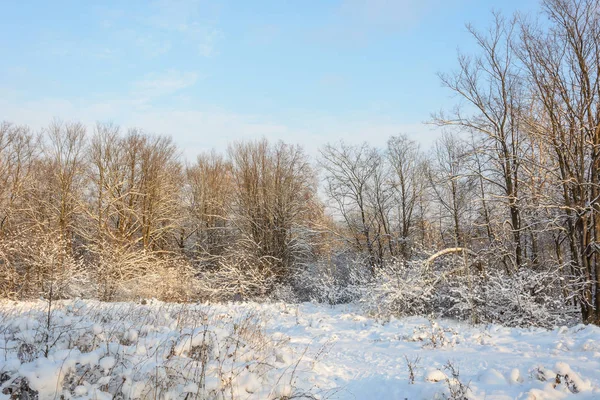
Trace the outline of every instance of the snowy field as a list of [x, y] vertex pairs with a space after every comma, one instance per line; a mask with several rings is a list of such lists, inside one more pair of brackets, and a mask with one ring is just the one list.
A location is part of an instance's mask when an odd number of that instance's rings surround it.
[[275, 304], [183, 305], [152, 302], [143, 305], [130, 303], [109, 304], [92, 301], [66, 301], [55, 303], [49, 322], [45, 302], [5, 302], [0, 302], [0, 398], [145, 399], [281, 399], [304, 398], [359, 399], [463, 399], [560, 399], [567, 398], [600, 399], [600, 328], [592, 326], [563, 327], [552, 330], [507, 328], [499, 326], [472, 326], [445, 320], [433, 322], [423, 318], [378, 321], [362, 315], [355, 306], [295, 305]]

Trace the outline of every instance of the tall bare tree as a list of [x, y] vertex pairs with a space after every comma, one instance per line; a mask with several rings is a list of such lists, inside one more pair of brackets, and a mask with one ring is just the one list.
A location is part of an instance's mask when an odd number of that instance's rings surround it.
[[365, 143], [359, 146], [351, 146], [344, 143], [340, 143], [336, 145], [327, 144], [321, 151], [321, 165], [326, 172], [325, 181], [325, 190], [335, 210], [344, 221], [351, 235], [357, 250], [366, 252], [370, 266], [374, 267], [382, 261], [376, 254], [378, 236], [376, 227], [377, 217], [370, 206], [369, 198], [372, 194], [374, 177], [377, 175], [382, 159], [377, 149], [372, 148]]
[[20, 212], [24, 206], [25, 195], [33, 177], [35, 157], [39, 154], [37, 137], [27, 126], [16, 126], [3, 121], [0, 125], [0, 238], [8, 230], [13, 218], [19, 218]]
[[282, 142], [272, 145], [264, 139], [256, 142], [240, 142], [232, 144], [228, 151], [232, 166], [232, 177], [234, 184], [233, 220], [241, 235], [239, 242], [249, 253], [264, 261], [266, 267], [279, 281], [289, 276], [291, 270], [302, 258], [307, 248], [303, 236], [308, 226], [308, 218], [312, 211], [316, 183], [312, 169], [305, 154], [299, 146], [288, 145]]
[[188, 167], [186, 171], [187, 186], [185, 196], [185, 201], [188, 208], [189, 225], [183, 230], [180, 244], [183, 248], [186, 242], [191, 242], [192, 250], [195, 259], [202, 264], [215, 267], [218, 263], [218, 259], [224, 255], [233, 238], [232, 230], [231, 217], [233, 186], [231, 163], [218, 153], [213, 151], [198, 156], [195, 164]]
[[[456, 136], [446, 133], [435, 142], [434, 149], [428, 175], [434, 197], [441, 207], [440, 220], [446, 219], [446, 215], [450, 220], [452, 236], [452, 245], [456, 247], [465, 247], [468, 236], [467, 227], [470, 223], [474, 190], [474, 182], [468, 171], [466, 147], [465, 142]], [[441, 223], [442, 227], [441, 233], [443, 239], [445, 229]]]
[[85, 186], [84, 169], [84, 154], [86, 142], [86, 127], [80, 123], [65, 123], [55, 120], [46, 131], [47, 140], [43, 149], [43, 157], [40, 167], [44, 169], [45, 173], [42, 177], [43, 181], [38, 182], [38, 188], [44, 191], [39, 195], [40, 207], [45, 208], [45, 212], [37, 213], [39, 224], [48, 224], [48, 228], [53, 228], [55, 223], [60, 237], [69, 242], [73, 241], [77, 223], [76, 218], [82, 214], [82, 197]]
[[494, 14], [495, 20], [490, 30], [482, 34], [469, 25], [467, 27], [479, 48], [480, 54], [473, 58], [459, 53], [459, 70], [452, 74], [441, 74], [440, 79], [444, 85], [460, 96], [469, 105], [464, 109], [458, 107], [449, 115], [439, 114], [434, 116], [434, 122], [442, 126], [455, 126], [462, 130], [476, 133], [486, 139], [485, 151], [492, 156], [490, 160], [494, 165], [495, 177], [490, 181], [500, 188], [502, 197], [508, 208], [515, 268], [524, 265], [522, 237], [522, 213], [519, 196], [520, 173], [523, 147], [521, 146], [524, 134], [521, 125], [521, 116], [526, 98], [522, 78], [515, 63], [516, 57], [513, 50], [515, 34], [516, 20], [507, 20], [499, 14]]
[[541, 28], [527, 22], [522, 23], [520, 55], [534, 89], [535, 100], [540, 105], [530, 119], [533, 134], [546, 143], [554, 153], [552, 167], [557, 167], [559, 175], [556, 184], [561, 197], [553, 205], [563, 216], [561, 225], [565, 226], [568, 239], [570, 258], [574, 273], [581, 275], [587, 283], [582, 297], [581, 306], [583, 319], [594, 323], [600, 321], [600, 213], [600, 100], [598, 96], [600, 89], [600, 17], [598, 11], [600, 5], [597, 0], [546, 0], [542, 3], [545, 14], [549, 19], [549, 27]]
[[411, 242], [410, 237], [411, 231], [415, 223], [415, 210], [424, 190], [426, 183], [421, 153], [418, 144], [404, 135], [390, 137], [387, 144], [387, 157], [394, 173], [392, 183], [397, 210], [398, 228], [398, 240], [401, 253], [404, 258], [410, 257], [410, 247]]

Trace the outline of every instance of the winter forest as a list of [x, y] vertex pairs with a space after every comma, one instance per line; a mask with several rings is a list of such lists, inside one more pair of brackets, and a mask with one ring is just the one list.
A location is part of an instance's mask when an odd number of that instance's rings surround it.
[[[536, 15], [493, 13], [492, 23], [484, 31], [467, 26], [478, 52], [458, 54], [454, 69], [438, 75], [457, 106], [434, 113], [426, 123], [443, 128], [443, 133], [429, 149], [402, 133], [389, 137], [385, 147], [335, 141], [310, 156], [301, 146], [258, 138], [232, 142], [224, 152], [209, 150], [188, 161], [167, 132], [151, 132], [99, 122], [94, 126], [55, 119], [39, 132], [12, 120], [0, 124], [0, 286], [1, 308], [0, 385], [6, 398], [29, 398], [50, 392], [39, 372], [36, 379], [22, 372], [28, 362], [54, 354], [68, 335], [66, 325], [94, 323], [90, 352], [101, 335], [109, 336], [102, 314], [121, 321], [131, 314], [145, 321], [115, 332], [123, 347], [139, 342], [145, 324], [177, 327], [183, 341], [164, 351], [164, 369], [143, 385], [136, 386], [134, 378], [101, 378], [134, 355], [106, 345], [100, 361], [78, 364], [58, 378], [71, 398], [112, 398], [166, 398], [170, 389], [185, 398], [347, 398], [349, 393], [313, 390], [327, 384], [293, 385], [299, 376], [321, 375], [310, 368], [332, 343], [324, 343], [300, 372], [310, 352], [297, 362], [283, 390], [274, 376], [291, 372], [257, 363], [248, 368], [243, 357], [232, 364], [228, 382], [225, 377], [234, 337], [248, 333], [258, 317], [243, 307], [272, 314], [284, 313], [291, 326], [302, 322], [301, 304], [333, 319], [338, 307], [349, 307], [391, 335], [403, 320], [416, 332], [407, 342], [418, 342], [428, 352], [455, 345], [461, 327], [496, 326], [509, 336], [521, 329], [556, 335], [575, 326], [597, 341], [600, 321], [600, 19], [598, 0], [543, 0]], [[539, 366], [532, 384], [556, 381], [551, 390], [567, 395], [599, 393], [598, 362], [580, 369], [594, 384], [559, 362], [552, 372]], [[443, 383], [446, 398], [476, 398], [493, 379], [461, 381], [451, 362], [446, 367], [425, 373], [425, 381]], [[433, 398], [436, 391], [422, 385], [412, 391], [420, 353], [401, 359], [404, 392], [381, 392], [382, 398]], [[170, 375], [169, 357], [192, 360], [200, 380]], [[280, 346], [263, 334], [244, 338], [256, 358]], [[238, 309], [230, 334], [215, 332], [216, 342], [207, 343], [207, 332], [225, 322], [217, 316]], [[16, 343], [20, 367], [10, 364], [10, 343]], [[543, 388], [531, 390], [529, 399], [553, 398]], [[139, 304], [161, 310], [151, 323]], [[240, 364], [255, 377], [235, 386], [232, 382], [243, 375]], [[447, 326], [419, 321], [425, 317], [449, 321]], [[206, 315], [191, 328], [192, 310]], [[518, 369], [507, 381], [523, 385]], [[31, 341], [18, 335], [19, 329], [33, 335]], [[211, 377], [211, 361], [222, 368]], [[206, 309], [178, 309], [179, 305]]]

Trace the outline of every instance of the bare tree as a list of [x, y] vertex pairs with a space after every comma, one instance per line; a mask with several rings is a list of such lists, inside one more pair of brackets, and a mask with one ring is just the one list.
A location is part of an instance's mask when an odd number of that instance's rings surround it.
[[198, 155], [196, 163], [186, 169], [186, 178], [185, 203], [188, 208], [189, 223], [182, 230], [179, 246], [184, 247], [186, 242], [191, 242], [193, 258], [203, 265], [214, 267], [218, 264], [219, 258], [225, 255], [226, 250], [234, 237], [230, 220], [232, 206], [233, 182], [231, 164], [223, 156], [214, 152]]
[[377, 156], [374, 160], [377, 166], [375, 169], [367, 196], [369, 207], [374, 216], [375, 225], [374, 236], [376, 259], [379, 265], [385, 260], [388, 253], [392, 258], [398, 254], [395, 245], [398, 241], [393, 232], [392, 219], [394, 219], [393, 212], [395, 208], [395, 202], [392, 177], [392, 171], [382, 152], [378, 152]]
[[264, 139], [260, 141], [236, 143], [230, 146], [228, 152], [232, 166], [232, 178], [234, 183], [233, 220], [241, 235], [237, 243], [246, 249], [247, 253], [253, 255], [265, 265], [266, 272], [274, 276], [278, 282], [290, 276], [290, 270], [304, 257], [307, 250], [306, 243], [303, 237], [308, 226], [308, 218], [311, 214], [315, 190], [315, 178], [306, 156], [300, 147], [288, 145], [282, 142], [271, 145]]
[[85, 180], [83, 172], [84, 164], [84, 154], [86, 142], [86, 128], [80, 123], [65, 123], [55, 120], [46, 131], [47, 141], [43, 149], [43, 159], [40, 166], [46, 173], [40, 177], [44, 180], [38, 182], [38, 187], [41, 191], [38, 205], [44, 210], [38, 209], [36, 213], [38, 218], [37, 222], [52, 229], [56, 226], [58, 235], [68, 242], [73, 242], [75, 234], [77, 219], [82, 213], [81, 206], [83, 193], [85, 186]]
[[479, 225], [484, 225], [487, 238], [487, 244], [492, 245], [495, 241], [495, 230], [492, 221], [492, 212], [490, 204], [491, 194], [496, 187], [489, 182], [489, 172], [485, 165], [490, 164], [488, 161], [489, 155], [484, 151], [485, 146], [481, 143], [471, 134], [471, 140], [469, 144], [468, 157], [470, 164], [471, 175], [474, 176], [477, 194], [480, 202], [480, 212], [481, 216]]
[[170, 138], [146, 135], [137, 130], [130, 130], [126, 136], [121, 136], [119, 128], [110, 124], [98, 124], [89, 148], [89, 162], [88, 173], [91, 183], [87, 214], [92, 223], [87, 237], [88, 247], [95, 260], [102, 299], [110, 299], [121, 282], [146, 273], [153, 267], [139, 260], [154, 260], [156, 255], [151, 253], [168, 253], [174, 250], [181, 218], [180, 195], [183, 179], [177, 151]]
[[439, 114], [434, 116], [434, 123], [443, 126], [455, 126], [462, 130], [476, 133], [486, 139], [486, 152], [492, 156], [490, 160], [494, 165], [495, 177], [490, 181], [501, 189], [502, 197], [506, 204], [509, 213], [515, 267], [519, 267], [524, 264], [523, 255], [521, 209], [519, 201], [519, 178], [523, 148], [521, 144], [524, 134], [521, 125], [521, 118], [525, 97], [523, 81], [515, 64], [516, 57], [513, 50], [516, 20], [508, 21], [499, 14], [494, 14], [495, 20], [490, 30], [485, 34], [478, 32], [471, 26], [467, 26], [481, 52], [476, 58], [459, 54], [459, 71], [453, 74], [441, 74], [440, 78], [443, 84], [457, 94], [468, 103], [467, 111], [457, 107], [450, 116]]
[[23, 284], [27, 282], [27, 274], [33, 267], [25, 262], [21, 256], [28, 253], [22, 251], [27, 241], [31, 242], [30, 234], [31, 224], [26, 226], [29, 202], [29, 195], [34, 184], [36, 170], [35, 165], [39, 154], [38, 137], [32, 133], [27, 126], [16, 126], [4, 121], [0, 126], [0, 296], [17, 298], [24, 295], [27, 291]]
[[425, 170], [423, 166], [419, 145], [414, 141], [409, 139], [407, 135], [399, 135], [389, 138], [387, 145], [387, 157], [394, 173], [394, 177], [392, 185], [395, 194], [394, 199], [397, 204], [398, 234], [398, 240], [401, 254], [405, 258], [410, 257], [410, 237], [411, 231], [415, 223], [415, 210], [426, 186], [426, 180], [424, 174]]
[[598, 96], [600, 89], [600, 20], [598, 12], [599, 4], [597, 0], [546, 0], [541, 4], [551, 24], [546, 28], [539, 28], [525, 21], [522, 25], [521, 35], [522, 41], [519, 54], [527, 70], [529, 79], [533, 86], [535, 100], [539, 106], [536, 113], [531, 113], [529, 121], [533, 134], [552, 149], [554, 162], [549, 165], [559, 170], [556, 183], [559, 195], [553, 203], [549, 204], [563, 216], [558, 222], [559, 226], [565, 226], [573, 273], [582, 276], [587, 283], [580, 303], [584, 320], [591, 322], [600, 321], [600, 216], [600, 100]]
[[[12, 285], [14, 294], [22, 296], [54, 296], [60, 293], [59, 287], [76, 275], [75, 270], [80, 264], [80, 257], [74, 251], [81, 243], [79, 239], [81, 210], [81, 201], [85, 185], [82, 173], [82, 163], [85, 140], [85, 128], [77, 123], [63, 123], [56, 120], [45, 131], [45, 141], [36, 141], [25, 127], [8, 132], [8, 139], [4, 148], [8, 156], [5, 163], [0, 160], [0, 165], [4, 166], [6, 175], [1, 178], [8, 184], [0, 192], [8, 207], [4, 217], [5, 236], [0, 244], [1, 262], [13, 274]], [[17, 209], [19, 218], [15, 218]]]
[[19, 210], [23, 208], [24, 196], [31, 182], [34, 172], [33, 165], [38, 152], [37, 139], [27, 126], [15, 126], [3, 121], [0, 125], [0, 238], [8, 230], [13, 218], [19, 218]]
[[378, 151], [365, 144], [358, 146], [350, 146], [343, 143], [335, 145], [328, 144], [321, 151], [321, 165], [326, 172], [325, 181], [325, 190], [335, 210], [344, 221], [347, 228], [358, 251], [366, 251], [369, 265], [373, 268], [383, 260], [377, 258], [376, 251], [377, 243], [378, 238], [376, 225], [377, 217], [370, 206], [369, 199], [373, 189], [373, 180], [378, 173], [382, 159]]
[[[441, 207], [440, 222], [447, 216], [451, 219], [452, 245], [456, 247], [464, 247], [469, 236], [466, 228], [469, 224], [471, 215], [474, 183], [467, 168], [467, 157], [465, 142], [456, 136], [446, 133], [435, 142], [433, 155], [428, 174], [429, 181], [436, 201]], [[441, 233], [443, 238], [444, 227], [441, 222], [442, 228]]]

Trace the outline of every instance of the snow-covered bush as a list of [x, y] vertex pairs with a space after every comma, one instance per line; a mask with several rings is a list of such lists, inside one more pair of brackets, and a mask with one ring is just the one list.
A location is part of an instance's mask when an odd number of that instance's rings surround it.
[[216, 268], [204, 268], [196, 272], [197, 295], [199, 300], [212, 302], [252, 300], [265, 300], [271, 295], [277, 284], [277, 278], [272, 272], [268, 258], [261, 258], [255, 257], [242, 251], [233, 252], [220, 259]]
[[292, 284], [299, 300], [331, 304], [331, 305], [351, 302], [359, 299], [369, 281], [372, 279], [371, 269], [366, 266], [364, 259], [348, 258], [341, 260], [335, 260], [332, 262], [316, 262], [297, 269], [292, 278]]
[[509, 275], [502, 271], [490, 271], [486, 273], [463, 275], [453, 277], [441, 288], [440, 297], [443, 307], [439, 307], [443, 316], [453, 317], [468, 320], [479, 323], [499, 323], [510, 326], [536, 326], [549, 327], [575, 323], [578, 313], [573, 304], [572, 298], [565, 297], [564, 279], [558, 269], [550, 269], [542, 271], [534, 271], [530, 269], [523, 268]]
[[382, 266], [376, 269], [375, 278], [368, 284], [361, 300], [367, 311], [371, 314], [385, 317], [391, 315], [397, 316], [426, 315], [432, 313], [436, 287], [429, 273], [420, 262], [413, 262], [409, 263], [396, 261]]
[[455, 364], [449, 360], [443, 368], [449, 372], [446, 375], [445, 382], [447, 387], [448, 393], [444, 395], [446, 399], [451, 400], [467, 400], [473, 398], [471, 390], [468, 383], [465, 384], [461, 379], [459, 369]]
[[438, 323], [433, 320], [430, 320], [428, 325], [420, 325], [416, 327], [411, 335], [406, 335], [403, 339], [409, 342], [422, 342], [422, 348], [428, 349], [432, 349], [448, 347], [453, 347], [456, 343], [458, 339], [458, 332], [452, 329], [441, 327]]
[[175, 256], [163, 258], [154, 260], [152, 267], [132, 283], [130, 291], [123, 293], [126, 299], [143, 298], [147, 299], [154, 298], [164, 301], [173, 302], [187, 302], [196, 300], [198, 298], [199, 286], [198, 282], [195, 278], [195, 272], [192, 268], [185, 260]]
[[117, 243], [104, 242], [89, 247], [90, 253], [94, 256], [88, 265], [93, 266], [90, 285], [96, 287], [96, 292], [93, 297], [106, 301], [120, 301], [144, 298], [155, 298], [165, 301], [181, 302], [195, 300], [197, 289], [193, 269], [185, 260], [175, 254], [154, 252]]
[[511, 274], [501, 271], [475, 268], [461, 260], [447, 260], [433, 268], [421, 262], [402, 263], [396, 262], [385, 265], [377, 270], [375, 278], [368, 286], [361, 300], [368, 312], [382, 317], [391, 316], [432, 315], [436, 317], [446, 317], [478, 323], [496, 323], [512, 326], [535, 326], [550, 327], [558, 325], [571, 324], [576, 321], [578, 315], [571, 298], [565, 297], [564, 293], [574, 293], [573, 289], [565, 290], [566, 281], [558, 268], [535, 271], [524, 268]]
[[21, 234], [5, 237], [0, 242], [0, 296], [13, 299], [36, 298], [42, 297], [67, 298], [90, 296], [93, 291], [88, 272], [84, 267], [83, 259], [70, 249], [67, 241], [63, 240], [57, 233], [36, 231], [31, 237]]
[[13, 299], [18, 297], [18, 292], [20, 277], [16, 269], [9, 258], [6, 253], [6, 249], [0, 248], [0, 298], [4, 298]]

